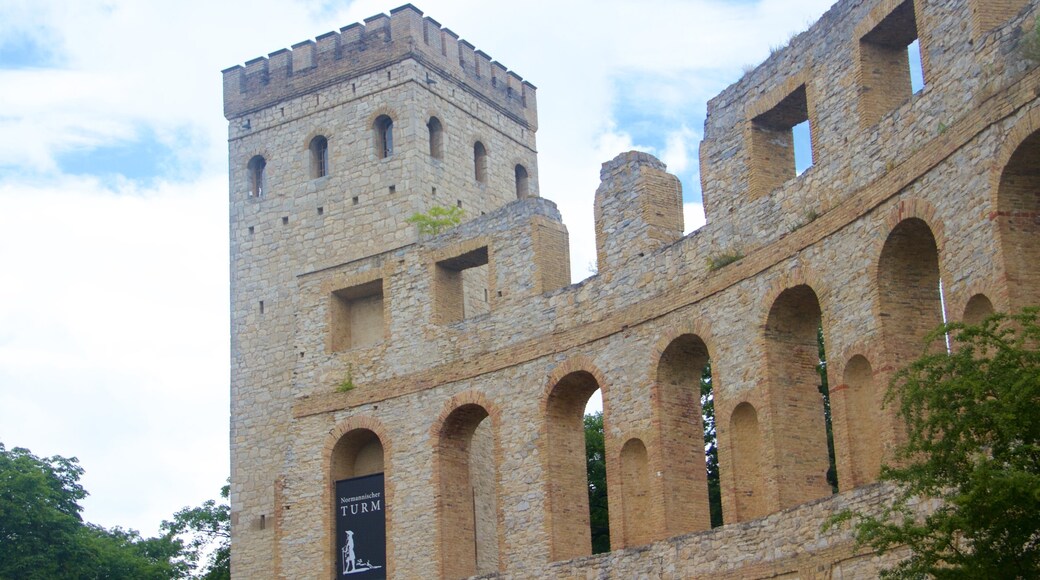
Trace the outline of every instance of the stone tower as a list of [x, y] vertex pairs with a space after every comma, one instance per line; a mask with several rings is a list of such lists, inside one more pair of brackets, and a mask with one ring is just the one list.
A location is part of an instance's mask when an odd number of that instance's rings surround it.
[[[567, 233], [555, 204], [537, 195], [534, 89], [410, 5], [225, 71], [225, 111], [230, 122], [232, 302], [232, 571], [234, 578], [352, 578], [358, 564], [373, 578], [454, 578], [874, 578], [903, 553], [873, 554], [844, 526], [821, 529], [829, 516], [847, 509], [882, 515], [893, 493], [877, 476], [905, 435], [892, 408], [881, 403], [892, 374], [923, 351], [923, 337], [945, 319], [971, 321], [1040, 301], [1040, 65], [1021, 55], [1020, 40], [1034, 31], [1040, 0], [839, 0], [820, 20], [708, 102], [699, 164], [708, 224], [683, 236], [680, 183], [648, 153], [625, 152], [603, 165], [594, 209], [599, 274], [570, 285]], [[583, 413], [594, 392], [601, 391], [610, 552], [594, 555]], [[437, 235], [420, 237], [407, 217], [435, 206], [462, 206], [468, 221]], [[717, 501], [709, 492], [701, 399], [704, 374], [709, 373], [719, 477]], [[811, 166], [800, 172], [793, 148], [798, 127], [807, 127]], [[343, 512], [367, 507], [383, 518], [369, 535]], [[830, 414], [820, 394], [821, 340], [825, 345]], [[385, 567], [374, 567], [365, 537], [385, 551]], [[363, 480], [381, 482], [373, 492], [338, 491]], [[913, 87], [914, 45], [919, 46], [921, 87]]]
[[[387, 333], [383, 289], [375, 278], [337, 289], [328, 317], [333, 330], [326, 339], [326, 353], [303, 352], [295, 339], [299, 276], [372, 256], [379, 258], [418, 240], [417, 229], [406, 218], [435, 206], [460, 206], [469, 220], [519, 198], [538, 196], [535, 87], [412, 6], [405, 6], [295, 45], [223, 71], [225, 117], [229, 120], [232, 362], [231, 389], [232, 516], [235, 577], [269, 578], [278, 567], [277, 528], [289, 438], [295, 367], [301, 359], [380, 344]], [[467, 289], [467, 299], [456, 310], [481, 308], [482, 289]]]

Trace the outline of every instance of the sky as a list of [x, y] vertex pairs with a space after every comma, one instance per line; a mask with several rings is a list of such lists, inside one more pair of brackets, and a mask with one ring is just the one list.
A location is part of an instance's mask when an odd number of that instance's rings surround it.
[[[227, 125], [222, 115], [221, 70], [389, 10], [402, 3], [371, 0], [181, 0], [172, 3], [137, 0], [0, 0], [0, 278], [0, 443], [27, 448], [41, 456], [76, 456], [84, 468], [84, 519], [99, 525], [131, 527], [151, 536], [175, 510], [216, 497], [228, 473], [229, 359]], [[587, 278], [595, 259], [592, 206], [601, 163], [636, 148], [659, 156], [682, 181], [687, 232], [703, 224], [697, 155], [708, 100], [815, 20], [830, 6], [832, 0], [513, 0], [417, 0], [417, 7], [538, 87], [539, 191], [558, 204], [571, 234], [573, 280]]]

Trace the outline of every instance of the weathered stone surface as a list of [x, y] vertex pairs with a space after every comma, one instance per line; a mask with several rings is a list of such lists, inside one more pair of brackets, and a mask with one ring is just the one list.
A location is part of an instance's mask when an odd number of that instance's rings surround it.
[[[1024, 29], [1031, 30], [1037, 3], [1023, 0], [841, 0], [808, 30], [710, 102], [700, 158], [708, 225], [682, 238], [678, 183], [656, 159], [633, 151], [605, 164], [595, 212], [600, 274], [568, 286], [567, 232], [553, 203], [538, 196], [534, 88], [410, 6], [225, 72], [225, 111], [230, 122], [232, 299], [232, 477], [233, 573], [236, 578], [327, 578], [333, 576], [332, 485], [335, 478], [382, 470], [387, 482], [389, 574], [401, 578], [487, 574], [498, 577], [625, 578], [867, 578], [896, 557], [856, 551], [847, 530], [819, 531], [826, 516], [846, 508], [879, 510], [891, 491], [872, 482], [902, 434], [880, 397], [894, 369], [921, 352], [921, 335], [937, 323], [1040, 302], [1040, 181], [1034, 168], [1040, 161], [1040, 72], [1017, 49]], [[603, 395], [612, 552], [590, 558], [580, 420], [585, 401], [598, 387]], [[710, 531], [708, 525], [697, 380], [711, 357], [725, 525]], [[817, 326], [825, 335], [840, 493], [833, 496], [825, 481], [826, 445], [815, 367]], [[436, 205], [460, 205], [468, 221], [441, 235], [421, 240], [407, 217]], [[925, 86], [914, 94], [890, 65], [915, 33], [921, 45]], [[814, 164], [796, 177], [788, 149], [792, 123], [810, 122]], [[328, 175], [315, 178], [310, 143], [316, 135], [328, 139]], [[393, 118], [393, 153], [381, 158], [377, 118]], [[251, 195], [250, 158], [266, 158], [262, 195]], [[440, 120], [439, 147], [431, 147], [430, 117]]]

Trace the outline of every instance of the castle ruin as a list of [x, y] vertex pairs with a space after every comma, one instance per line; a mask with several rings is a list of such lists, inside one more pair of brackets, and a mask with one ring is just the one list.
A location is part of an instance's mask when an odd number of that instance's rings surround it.
[[[820, 530], [827, 516], [843, 509], [877, 510], [891, 493], [875, 479], [902, 436], [895, 415], [880, 403], [893, 372], [921, 353], [923, 335], [944, 320], [973, 320], [1040, 301], [1040, 69], [1019, 50], [1037, 15], [1035, 0], [840, 0], [818, 22], [709, 102], [700, 156], [706, 226], [684, 237], [680, 183], [651, 155], [629, 151], [604, 164], [594, 204], [598, 275], [570, 285], [567, 231], [555, 206], [538, 189], [536, 87], [409, 4], [224, 71], [224, 110], [229, 122], [232, 358], [231, 441], [232, 575], [236, 578], [338, 578], [347, 552], [336, 536], [336, 481], [382, 473], [384, 484], [386, 574], [392, 578], [465, 577], [869, 578], [892, 559], [855, 546], [847, 529]], [[582, 416], [589, 396], [602, 391], [612, 552], [591, 556]], [[711, 360], [724, 526], [710, 529], [699, 394], [700, 372]], [[829, 486], [827, 435], [817, 372], [819, 328], [826, 342], [839, 494]], [[469, 221], [438, 235], [421, 235], [408, 218], [437, 206], [463, 208]], [[812, 167], [796, 175], [792, 129], [808, 121]], [[906, 48], [920, 46], [923, 89], [912, 85]]]

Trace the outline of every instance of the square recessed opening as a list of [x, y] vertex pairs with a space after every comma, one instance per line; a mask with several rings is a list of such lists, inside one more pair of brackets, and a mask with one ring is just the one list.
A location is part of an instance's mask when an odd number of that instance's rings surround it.
[[434, 310], [437, 321], [444, 324], [462, 320], [490, 312], [490, 302], [489, 298], [490, 284], [488, 248], [485, 246], [449, 259], [437, 262], [435, 266], [435, 306]]
[[752, 119], [750, 125], [749, 188], [752, 199], [764, 195], [813, 166], [814, 156], [806, 88], [804, 83], [778, 102], [774, 107]]
[[334, 291], [330, 297], [329, 326], [329, 350], [336, 352], [366, 346], [377, 344], [383, 341], [385, 330], [384, 304], [382, 278], [370, 282]]
[[324, 211], [323, 207], [319, 206], [317, 209], [317, 214], [320, 216], [322, 216], [324, 212]]
[[862, 126], [874, 125], [883, 116], [909, 99], [911, 95], [923, 89], [925, 82], [917, 24], [913, 0], [905, 0], [860, 39], [860, 102]]
[[352, 198], [352, 204], [354, 205], [358, 205], [359, 203], [359, 197], [356, 196]]

